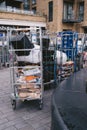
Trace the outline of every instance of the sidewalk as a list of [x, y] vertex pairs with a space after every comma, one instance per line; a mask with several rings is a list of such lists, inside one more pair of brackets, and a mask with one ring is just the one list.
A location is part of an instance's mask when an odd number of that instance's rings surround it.
[[37, 101], [33, 101], [18, 103], [17, 105], [17, 109], [14, 111], [13, 111], [10, 99], [11, 90], [10, 81], [10, 73], [9, 68], [1, 70], [0, 71], [0, 130], [50, 130], [51, 122], [51, 97], [53, 89], [45, 90], [44, 95], [44, 106], [42, 110], [39, 110], [38, 107], [38, 103], [35, 102]]

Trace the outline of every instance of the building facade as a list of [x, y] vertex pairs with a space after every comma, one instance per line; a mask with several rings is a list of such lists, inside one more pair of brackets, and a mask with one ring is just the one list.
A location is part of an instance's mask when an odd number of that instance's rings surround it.
[[33, 10], [35, 11], [33, 12], [38, 12], [43, 14], [45, 16], [47, 25], [47, 29], [53, 31], [57, 31], [57, 32], [65, 30], [69, 30], [76, 31], [82, 33], [84, 32], [87, 33], [87, 7], [86, 9], [87, 4], [87, 0], [30, 0], [30, 9]]
[[36, 14], [32, 11], [30, 11], [29, 6], [30, 8], [29, 4], [29, 0], [0, 0], [0, 31], [4, 32], [5, 31], [8, 29], [13, 28], [13, 29], [18, 28], [22, 28], [35, 27], [39, 27], [41, 28], [46, 27], [46, 21], [45, 17], [42, 16], [38, 14]]
[[48, 30], [53, 31], [51, 32], [56, 32], [68, 30], [76, 31], [82, 33], [84, 32], [87, 33], [87, 7], [86, 9], [87, 4], [87, 0], [1, 0], [0, 3], [0, 27], [2, 28], [6, 27], [5, 28], [9, 27], [16, 28], [23, 27], [38, 26], [43, 28], [44, 27]]
[[40, 30], [44, 28], [46, 28], [46, 18], [40, 15], [41, 14], [36, 14], [31, 10], [30, 12], [29, 6], [30, 8], [29, 4], [29, 0], [0, 0], [0, 69], [3, 66], [7, 65], [9, 62], [9, 58], [8, 45], [8, 41], [10, 37], [8, 36], [14, 35], [21, 32], [25, 33], [26, 31], [26, 33], [30, 39], [32, 43], [38, 43], [40, 42], [39, 37], [38, 40], [36, 36], [37, 32], [41, 32]]

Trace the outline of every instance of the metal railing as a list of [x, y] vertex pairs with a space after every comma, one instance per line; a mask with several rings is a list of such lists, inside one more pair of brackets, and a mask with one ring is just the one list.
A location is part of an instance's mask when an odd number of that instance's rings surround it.
[[24, 14], [34, 15], [34, 12], [32, 11], [22, 10], [14, 8], [7, 7], [7, 8], [0, 7], [0, 11], [7, 12], [17, 13]]
[[42, 16], [44, 15], [40, 12], [37, 12], [25, 10], [13, 8], [8, 7], [6, 8], [0, 7], [0, 12], [9, 12], [13, 13], [22, 14], [33, 15], [37, 15]]

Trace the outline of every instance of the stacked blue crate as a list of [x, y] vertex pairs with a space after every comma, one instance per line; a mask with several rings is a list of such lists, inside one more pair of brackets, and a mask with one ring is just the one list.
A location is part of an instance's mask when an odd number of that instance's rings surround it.
[[68, 31], [64, 31], [66, 32], [62, 32], [62, 46], [61, 47], [62, 51], [66, 53], [68, 58], [68, 60], [70, 60], [74, 61], [75, 59], [76, 54], [77, 56], [77, 46], [78, 34], [76, 32]]
[[[77, 51], [77, 47], [78, 37], [78, 33], [77, 32], [69, 31], [65, 31], [61, 32], [58, 32], [57, 37], [60, 41], [59, 40], [60, 44], [57, 43], [57, 48], [55, 49], [59, 49], [61, 51], [66, 53], [68, 60], [69, 62], [70, 60], [74, 62], [74, 72], [76, 69], [76, 57], [78, 52]], [[62, 74], [63, 70], [63, 68], [60, 64], [60, 66], [55, 67], [55, 70], [57, 69], [58, 70], [59, 68], [60, 72], [60, 76], [58, 76], [56, 77], [56, 71], [53, 72], [55, 72], [55, 79], [58, 79], [56, 78], [59, 77], [61, 78], [61, 76], [63, 73]], [[61, 59], [62, 57], [62, 52], [60, 57]], [[61, 46], [58, 46], [59, 45]]]

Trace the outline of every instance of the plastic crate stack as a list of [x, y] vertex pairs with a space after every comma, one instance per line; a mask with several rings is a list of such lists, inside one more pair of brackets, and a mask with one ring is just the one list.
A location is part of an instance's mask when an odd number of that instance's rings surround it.
[[[76, 67], [75, 58], [77, 54], [77, 46], [78, 34], [76, 32], [68, 31], [63, 31], [65, 32], [60, 32], [61, 38], [61, 43], [62, 43], [60, 47], [60, 49], [61, 51], [66, 53], [68, 61], [64, 64], [62, 64], [59, 68], [59, 72], [58, 72], [61, 78], [61, 80], [63, 80], [71, 75], [74, 71]], [[62, 59], [62, 56], [61, 57]]]

